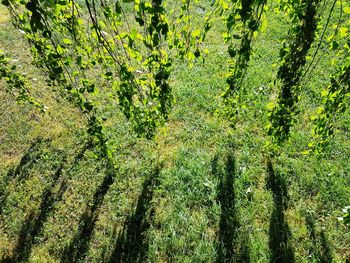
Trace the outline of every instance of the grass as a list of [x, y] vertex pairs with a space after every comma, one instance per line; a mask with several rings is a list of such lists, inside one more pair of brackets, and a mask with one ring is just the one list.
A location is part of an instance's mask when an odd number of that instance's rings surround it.
[[278, 62], [280, 42], [286, 35], [288, 26], [284, 21], [282, 14], [275, 14], [272, 7], [267, 15], [268, 27], [254, 42], [254, 54], [244, 83], [246, 107], [241, 113], [236, 130], [232, 130], [216, 112], [220, 104], [219, 96], [224, 88], [227, 56], [226, 49], [219, 36], [220, 26], [209, 34], [207, 47], [210, 51], [205, 64], [198, 63], [190, 70], [180, 62], [176, 62], [171, 81], [176, 101], [168, 123], [160, 129], [153, 142], [137, 139], [122, 116], [113, 105], [106, 105], [104, 113], [109, 117], [108, 132], [117, 151], [116, 158], [118, 169], [111, 169], [110, 164], [96, 159], [93, 147], [84, 141], [84, 127], [78, 112], [58, 96], [49, 91], [37, 70], [30, 63], [30, 55], [19, 34], [13, 30], [7, 19], [6, 10], [0, 6], [0, 45], [27, 71], [38, 80], [33, 81], [33, 92], [49, 106], [47, 114], [41, 115], [26, 105], [16, 105], [13, 97], [0, 90], [0, 100], [4, 110], [0, 112], [0, 262], [343, 262], [350, 257], [350, 231], [337, 219], [342, 208], [350, 202], [349, 128], [349, 111], [342, 115], [332, 145], [323, 158], [302, 154], [308, 145], [311, 124], [309, 120], [310, 112], [315, 110], [320, 101], [320, 86], [327, 86], [328, 53], [320, 63], [311, 79], [305, 82], [300, 106], [302, 110], [289, 142], [285, 144], [279, 155], [270, 160], [264, 146], [269, 139], [264, 128], [266, 124], [266, 105], [270, 98], [276, 97], [276, 88], [273, 83], [277, 70], [273, 65]]

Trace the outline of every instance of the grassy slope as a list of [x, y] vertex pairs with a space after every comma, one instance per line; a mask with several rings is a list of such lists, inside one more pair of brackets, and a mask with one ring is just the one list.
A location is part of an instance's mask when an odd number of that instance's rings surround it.
[[[0, 90], [0, 98], [4, 111], [0, 111], [0, 157], [0, 259], [36, 262], [70, 262], [75, 261], [102, 262], [229, 262], [233, 257], [238, 262], [326, 262], [342, 262], [349, 254], [350, 233], [337, 219], [340, 209], [350, 202], [349, 161], [350, 146], [346, 129], [338, 133], [326, 157], [321, 160], [299, 154], [307, 147], [310, 124], [307, 120], [309, 109], [314, 109], [319, 93], [305, 92], [302, 104], [304, 109], [291, 140], [270, 164], [267, 159], [264, 145], [267, 139], [264, 129], [266, 122], [266, 102], [277, 93], [273, 84], [277, 69], [272, 66], [278, 59], [280, 41], [286, 34], [287, 25], [271, 10], [268, 16], [269, 27], [254, 43], [255, 52], [244, 85], [247, 90], [247, 109], [243, 111], [236, 131], [232, 131], [215, 113], [219, 103], [218, 95], [223, 91], [227, 54], [218, 33], [210, 33], [208, 47], [211, 52], [205, 65], [197, 64], [191, 70], [177, 62], [172, 79], [176, 101], [169, 123], [161, 129], [154, 143], [136, 139], [128, 130], [127, 124], [119, 115], [108, 125], [118, 147], [119, 168], [112, 172], [107, 164], [95, 160], [93, 150], [83, 143], [82, 135], [83, 125], [79, 123], [79, 114], [67, 105], [63, 106], [47, 90], [37, 71], [30, 66], [28, 51], [8, 23], [5, 10], [0, 8], [0, 43], [21, 65], [38, 79], [33, 84], [35, 91], [49, 106], [48, 113], [43, 116], [24, 105], [15, 105], [14, 98]], [[321, 77], [311, 79], [306, 85], [310, 91], [319, 91], [318, 86], [327, 75], [327, 57], [316, 70]], [[340, 127], [348, 127], [349, 117], [341, 119]]]

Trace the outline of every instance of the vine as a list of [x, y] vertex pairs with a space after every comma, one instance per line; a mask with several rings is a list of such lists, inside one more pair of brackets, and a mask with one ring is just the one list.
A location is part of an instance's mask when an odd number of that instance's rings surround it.
[[318, 21], [317, 11], [319, 6], [320, 0], [303, 0], [294, 2], [281, 1], [281, 9], [286, 11], [291, 15], [292, 19], [297, 25], [290, 30], [289, 35], [290, 42], [284, 44], [280, 52], [282, 63], [277, 74], [277, 79], [281, 86], [276, 104], [269, 115], [270, 123], [268, 130], [268, 134], [272, 136], [279, 144], [285, 141], [289, 138], [291, 128], [295, 122], [295, 117], [298, 113], [297, 108], [301, 89], [299, 84], [303, 68], [306, 63], [306, 57], [314, 40]]
[[[107, 103], [116, 102], [134, 130], [141, 136], [151, 139], [160, 125], [167, 121], [173, 101], [172, 91], [169, 81], [171, 74], [173, 62], [176, 57], [191, 59], [201, 56], [200, 46], [212, 25], [212, 14], [225, 14], [226, 32], [223, 39], [228, 43], [229, 68], [226, 78], [227, 86], [222, 96], [224, 104], [223, 112], [228, 118], [232, 127], [235, 126], [242, 102], [243, 89], [242, 84], [252, 55], [252, 42], [258, 31], [266, 8], [266, 0], [245, 1], [229, 1], [217, 0], [212, 4], [216, 9], [205, 16], [202, 24], [197, 29], [193, 22], [193, 9], [199, 6], [199, 1], [182, 0], [172, 3], [181, 9], [175, 15], [167, 10], [167, 5], [161, 0], [110, 1], [102, 0], [56, 0], [52, 1], [30, 0], [3, 0], [2, 3], [9, 9], [14, 26], [21, 31], [30, 44], [34, 62], [46, 75], [49, 86], [59, 89], [62, 95], [76, 105], [86, 120], [88, 132], [99, 144], [105, 156], [111, 157], [112, 153], [103, 124], [104, 118], [100, 116], [102, 106], [97, 94], [102, 93], [109, 99]], [[280, 87], [277, 103], [269, 114], [270, 122], [268, 133], [274, 137], [279, 144], [288, 138], [298, 112], [297, 107], [301, 91], [300, 82], [311, 67], [320, 48], [320, 43], [317, 47], [311, 63], [302, 76], [308, 53], [314, 41], [319, 15], [321, 0], [280, 0], [280, 9], [287, 13], [295, 25], [290, 31], [281, 51], [281, 63], [277, 75], [277, 80]], [[344, 43], [341, 53], [345, 56], [345, 61], [331, 78], [331, 83], [324, 95], [324, 105], [315, 121], [314, 133], [321, 146], [334, 132], [333, 116], [345, 109], [348, 93], [348, 43]], [[29, 95], [29, 90], [23, 77], [15, 73], [15, 68], [10, 67], [2, 55], [0, 59], [1, 76], [13, 87], [17, 86], [21, 99], [36, 103]], [[342, 27], [338, 29], [345, 39], [348, 35], [348, 28]], [[338, 49], [338, 42], [331, 41], [332, 48]], [[347, 5], [343, 12], [349, 12]], [[332, 5], [332, 12], [337, 0]], [[321, 41], [325, 37], [323, 31]]]
[[336, 40], [332, 34], [329, 38], [330, 40], [330, 49], [337, 49], [337, 54], [334, 56], [340, 61], [334, 61], [334, 64], [338, 63], [336, 72], [330, 77], [330, 84], [326, 89], [322, 91], [323, 103], [322, 107], [319, 108], [317, 114], [314, 118], [313, 136], [314, 140], [309, 144], [310, 148], [319, 153], [323, 152], [328, 145], [335, 132], [335, 121], [339, 114], [344, 112], [349, 104], [350, 90], [350, 44], [349, 40], [350, 20], [350, 6], [342, 6], [342, 11], [344, 10], [345, 14], [348, 15], [344, 22], [342, 27], [340, 27], [339, 32], [333, 33], [338, 35]]
[[[211, 28], [214, 21], [213, 16], [216, 12], [216, 8], [209, 8], [208, 10], [201, 6], [200, 0], [180, 0], [180, 7], [176, 14], [170, 18], [174, 21], [172, 24], [172, 29], [170, 33], [170, 46], [176, 49], [177, 56], [183, 60], [191, 61], [195, 59], [208, 52], [206, 49], [204, 53], [201, 49], [201, 47], [205, 39], [208, 32]], [[192, 16], [196, 9], [199, 9], [202, 14], [201, 16], [201, 20], [197, 26], [198, 21]], [[178, 7], [178, 2], [174, 1], [174, 8]], [[210, 5], [212, 7], [216, 4], [214, 2]]]
[[[233, 1], [229, 15], [225, 18], [227, 31], [224, 35], [225, 42], [229, 43], [228, 52], [230, 57], [229, 62], [229, 68], [226, 79], [227, 86], [225, 91], [222, 95], [223, 101], [225, 105], [223, 111], [228, 118], [232, 127], [234, 127], [236, 122], [241, 102], [241, 95], [242, 91], [241, 87], [242, 81], [246, 73], [251, 56], [252, 47], [251, 46], [252, 41], [256, 33], [259, 28], [263, 12], [265, 9], [266, 1], [262, 0], [250, 1], [242, 0], [238, 2]], [[225, 6], [225, 3], [218, 3], [222, 6]], [[235, 44], [239, 39], [240, 45]], [[227, 6], [223, 8], [229, 8], [229, 4]]]
[[[103, 44], [108, 57], [104, 57], [105, 61], [103, 66], [107, 70], [106, 75], [112, 83], [112, 88], [116, 92], [118, 99], [120, 108], [138, 133], [148, 138], [152, 137], [156, 128], [167, 120], [172, 99], [171, 90], [168, 80], [170, 73], [170, 69], [172, 62], [167, 53], [167, 38], [169, 30], [164, 6], [161, 1], [134, 1], [135, 19], [136, 24], [132, 24], [133, 30], [129, 24], [133, 22], [125, 18], [124, 6], [117, 0], [114, 10], [109, 5], [102, 1], [98, 2], [94, 1], [85, 1], [87, 7], [99, 42]], [[102, 10], [103, 14], [99, 14], [97, 10]], [[119, 78], [117, 81], [115, 77]]]
[[[99, 116], [100, 106], [97, 94], [103, 92], [109, 98], [116, 99], [120, 109], [124, 114], [138, 135], [151, 139], [154, 135], [157, 127], [161, 125], [167, 120], [173, 99], [169, 82], [173, 58], [174, 54], [168, 51], [173, 48], [184, 49], [180, 42], [188, 41], [179, 35], [175, 36], [179, 45], [174, 45], [174, 34], [169, 34], [169, 25], [167, 17], [166, 6], [162, 0], [130, 1], [112, 1], [94, 0], [74, 1], [70, 0], [52, 1], [31, 0], [27, 1], [15, 0], [6, 0], [2, 1], [10, 12], [14, 26], [21, 31], [30, 44], [34, 62], [47, 76], [49, 86], [60, 87], [61, 94], [76, 105], [82, 113], [88, 125], [88, 134], [98, 142], [104, 156], [111, 157], [112, 153], [103, 124], [104, 118]], [[176, 21], [180, 24], [189, 22], [188, 18], [182, 16]], [[188, 50], [179, 52], [182, 58], [195, 42], [191, 41], [187, 46]], [[190, 8], [189, 1], [181, 1], [184, 5], [183, 12]], [[197, 39], [197, 33], [192, 33], [191, 37]], [[135, 19], [130, 19], [130, 15], [134, 15]], [[132, 5], [133, 11], [129, 11]]]
[[[339, 67], [336, 74], [331, 77], [331, 83], [323, 94], [324, 98], [324, 107], [319, 108], [317, 117], [315, 121], [314, 134], [317, 147], [318, 151], [323, 150], [329, 143], [330, 138], [334, 135], [334, 121], [338, 113], [343, 113], [346, 109], [350, 95], [350, 62], [348, 58], [345, 65]], [[349, 47], [347, 44], [347, 50]], [[313, 147], [313, 144], [309, 145]], [[350, 52], [347, 53], [350, 55]]]
[[76, 105], [85, 118], [88, 125], [88, 133], [99, 145], [103, 156], [110, 158], [112, 154], [106, 143], [106, 137], [102, 127], [101, 120], [97, 115], [97, 110], [95, 106], [95, 102], [89, 98], [97, 89], [93, 80], [88, 76], [89, 72], [97, 62], [98, 58], [93, 51], [99, 46], [91, 44], [92, 42], [85, 33], [80, 7], [75, 1], [50, 1], [40, 2], [37, 0], [32, 0], [25, 3], [24, 1], [7, 1], [3, 2], [8, 8], [10, 12], [14, 26], [21, 31], [30, 44], [34, 62], [37, 67], [40, 68], [47, 77], [48, 86], [54, 86], [61, 87], [61, 92], [65, 97]]

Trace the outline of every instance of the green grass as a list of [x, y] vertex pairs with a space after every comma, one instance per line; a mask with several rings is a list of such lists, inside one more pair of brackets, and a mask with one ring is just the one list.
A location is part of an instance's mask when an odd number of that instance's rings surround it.
[[227, 54], [219, 33], [222, 29], [219, 25], [208, 36], [207, 47], [210, 51], [205, 64], [198, 63], [190, 70], [182, 62], [176, 62], [171, 80], [176, 101], [168, 123], [160, 129], [153, 142], [137, 138], [115, 105], [105, 105], [104, 114], [110, 119], [105, 125], [115, 148], [117, 168], [112, 170], [109, 164], [96, 159], [93, 147], [84, 141], [84, 125], [78, 112], [61, 98], [49, 91], [38, 71], [30, 63], [30, 55], [26, 45], [10, 25], [4, 8], [0, 7], [0, 47], [5, 50], [37, 80], [32, 81], [34, 92], [49, 108], [44, 116], [25, 105], [16, 105], [14, 98], [0, 89], [0, 101], [3, 109], [0, 114], [0, 261], [30, 262], [266, 262], [344, 262], [350, 255], [350, 231], [337, 218], [342, 208], [350, 203], [350, 171], [349, 112], [345, 113], [339, 121], [332, 145], [322, 158], [302, 154], [310, 140], [310, 112], [315, 111], [320, 102], [320, 86], [326, 87], [330, 54], [326, 54], [311, 79], [305, 82], [300, 106], [302, 110], [289, 142], [285, 144], [279, 155], [270, 160], [265, 145], [269, 139], [265, 129], [268, 100], [277, 96], [277, 90], [273, 83], [276, 76], [280, 42], [286, 36], [288, 25], [284, 22], [282, 14], [276, 15], [271, 7], [267, 15], [268, 27], [254, 42], [254, 54], [243, 84], [246, 90], [246, 109], [242, 110], [236, 130], [232, 130], [217, 112], [221, 102], [219, 96], [224, 90]]

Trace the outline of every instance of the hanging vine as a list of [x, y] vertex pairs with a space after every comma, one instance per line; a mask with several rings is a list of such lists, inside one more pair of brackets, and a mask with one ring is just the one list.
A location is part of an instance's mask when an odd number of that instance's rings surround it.
[[241, 103], [241, 96], [242, 90], [241, 85], [250, 61], [252, 48], [251, 45], [254, 36], [259, 28], [266, 3], [266, 0], [260, 0], [252, 1], [242, 0], [240, 1], [232, 1], [231, 6], [227, 5], [220, 1], [219, 5], [231, 10], [230, 11], [229, 15], [225, 18], [227, 31], [224, 35], [225, 41], [229, 44], [228, 51], [230, 57], [229, 64], [229, 68], [226, 79], [227, 85], [226, 89], [222, 96], [225, 105], [223, 111], [233, 128], [235, 125]]
[[295, 122], [295, 117], [297, 114], [297, 102], [298, 104], [301, 89], [300, 85], [300, 79], [302, 75], [302, 70], [306, 63], [306, 57], [314, 41], [318, 19], [317, 11], [319, 6], [320, 0], [303, 0], [299, 1], [281, 1], [281, 9], [286, 11], [291, 17], [293, 23], [298, 24], [289, 31], [289, 43], [285, 42], [280, 52], [282, 62], [277, 74], [277, 81], [280, 85], [280, 90], [276, 104], [269, 115], [270, 122], [268, 134], [273, 136], [277, 143], [281, 143], [285, 141], [289, 138], [291, 128]]
[[63, 94], [78, 107], [87, 121], [88, 127], [88, 132], [91, 136], [99, 145], [104, 157], [111, 156], [111, 151], [107, 148], [105, 135], [102, 129], [101, 120], [96, 115], [96, 109], [92, 100], [88, 98], [87, 94], [95, 92], [95, 86], [92, 80], [87, 77], [87, 71], [94, 63], [95, 57], [92, 52], [94, 47], [86, 36], [81, 15], [80, 8], [78, 4], [72, 1], [45, 1], [31, 0], [26, 2], [13, 0], [14, 1], [3, 1], [10, 12], [14, 26], [20, 30], [28, 41], [30, 45], [34, 63], [39, 68], [43, 71], [48, 78], [48, 85], [60, 87]]
[[[107, 95], [108, 103], [116, 101], [132, 127], [139, 135], [149, 139], [153, 137], [158, 127], [167, 121], [173, 100], [169, 79], [171, 75], [173, 61], [176, 57], [193, 59], [201, 55], [200, 47], [211, 27], [212, 20], [211, 15], [225, 15], [226, 31], [224, 38], [228, 44], [229, 68], [226, 79], [227, 85], [222, 97], [225, 105], [223, 111], [234, 128], [242, 102], [242, 82], [246, 74], [252, 52], [252, 42], [260, 26], [266, 6], [266, 0], [215, 1], [212, 5], [216, 9], [204, 14], [203, 23], [198, 26], [193, 25], [193, 10], [198, 7], [200, 1], [180, 0], [175, 3], [179, 9], [176, 14], [167, 11], [167, 5], [161, 0], [137, 0], [133, 1], [89, 0], [80, 1], [66, 0], [43, 1], [39, 0], [3, 0], [2, 3], [9, 9], [14, 26], [20, 30], [30, 45], [34, 63], [45, 73], [49, 86], [59, 88], [62, 95], [77, 106], [86, 120], [89, 135], [98, 142], [105, 156], [112, 156], [112, 150], [108, 145], [108, 140], [100, 113], [102, 107], [98, 96], [99, 92]], [[290, 31], [281, 51], [281, 63], [277, 75], [277, 83], [281, 86], [277, 101], [270, 114], [269, 134], [273, 136], [279, 144], [288, 138], [298, 112], [297, 107], [301, 90], [300, 83], [307, 56], [314, 40], [319, 16], [320, 0], [280, 0], [280, 9], [289, 15], [294, 26]], [[338, 67], [338, 72], [331, 77], [331, 83], [324, 95], [324, 107], [319, 111], [314, 132], [321, 146], [333, 132], [332, 116], [344, 110], [348, 96], [348, 61], [345, 56], [344, 63]], [[9, 84], [18, 88], [19, 97], [32, 103], [36, 103], [29, 95], [26, 81], [10, 67], [2, 55], [0, 59], [1, 75]], [[343, 27], [338, 29], [345, 39], [348, 35], [347, 28]], [[342, 46], [341, 54], [348, 54], [348, 42]], [[338, 48], [338, 42], [331, 41], [332, 48]], [[347, 13], [349, 9], [346, 5], [343, 12]]]
[[[85, 117], [88, 127], [88, 133], [101, 147], [104, 156], [112, 157], [112, 150], [109, 146], [107, 136], [102, 124], [105, 118], [99, 116], [100, 101], [97, 94], [103, 92], [109, 98], [115, 99], [134, 130], [140, 135], [149, 139], [153, 137], [157, 127], [163, 124], [168, 118], [173, 98], [169, 81], [173, 58], [178, 54], [182, 59], [197, 42], [191, 39], [199, 40], [197, 31], [191, 32], [189, 36], [185, 34], [170, 34], [168, 19], [165, 5], [162, 0], [130, 1], [114, 1], [94, 0], [74, 1], [70, 0], [50, 1], [31, 0], [27, 1], [15, 0], [6, 0], [2, 2], [10, 12], [14, 26], [21, 31], [30, 44], [34, 62], [47, 76], [49, 86], [60, 88], [61, 94], [76, 105]], [[182, 14], [188, 14], [191, 7], [190, 1], [182, 1]], [[180, 15], [177, 21], [177, 26], [190, 23], [188, 16]], [[180, 52], [169, 52], [173, 48]]]
[[105, 74], [112, 83], [112, 88], [117, 95], [120, 108], [131, 123], [133, 127], [139, 134], [148, 138], [152, 137], [156, 128], [167, 120], [172, 99], [171, 90], [168, 80], [170, 73], [172, 62], [168, 55], [168, 50], [167, 39], [169, 28], [162, 1], [135, 1], [134, 5], [135, 23], [127, 19], [124, 11], [125, 7], [117, 0], [114, 9], [104, 1], [85, 1], [87, 7], [99, 42], [103, 44], [105, 53], [103, 66], [106, 70]]
[[319, 108], [317, 114], [314, 118], [313, 137], [313, 141], [309, 144], [310, 148], [316, 151], [316, 153], [322, 153], [329, 144], [335, 132], [335, 123], [340, 114], [345, 112], [345, 111], [349, 105], [350, 91], [350, 43], [349, 39], [350, 25], [350, 6], [345, 3], [341, 7], [341, 12], [344, 12], [345, 16], [341, 27], [328, 38], [330, 43], [330, 49], [337, 50], [334, 61], [337, 68], [335, 73], [330, 78], [330, 84], [326, 89], [322, 91], [323, 103], [322, 107]]
[[[173, 21], [170, 32], [170, 46], [175, 48], [178, 57], [183, 60], [192, 61], [204, 54], [202, 49], [201, 51], [202, 44], [204, 43], [207, 33], [211, 28], [214, 21], [214, 14], [216, 14], [215, 2], [212, 2], [211, 6], [207, 8], [202, 7], [200, 0], [180, 0], [180, 5], [177, 1], [173, 1], [173, 8], [180, 6], [179, 10], [176, 10], [176, 13], [172, 12], [171, 18]], [[199, 9], [201, 13], [199, 25], [194, 16], [195, 11]]]

